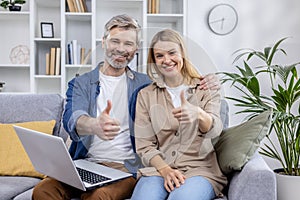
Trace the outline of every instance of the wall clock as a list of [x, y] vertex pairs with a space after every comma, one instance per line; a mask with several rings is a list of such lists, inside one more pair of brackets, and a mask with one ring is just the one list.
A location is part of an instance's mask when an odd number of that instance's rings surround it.
[[207, 22], [210, 29], [210, 30], [216, 34], [221, 35], [226, 35], [230, 33], [236, 28], [238, 21], [238, 16], [237, 12], [234, 7], [228, 4], [218, 4], [212, 8], [211, 9], [208, 14]]

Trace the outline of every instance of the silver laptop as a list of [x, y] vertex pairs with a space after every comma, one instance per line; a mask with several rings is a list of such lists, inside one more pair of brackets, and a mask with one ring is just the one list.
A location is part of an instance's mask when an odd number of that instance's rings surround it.
[[128, 173], [84, 160], [77, 160], [73, 161], [62, 138], [14, 125], [15, 130], [36, 171], [41, 173], [84, 191], [98, 187], [107, 184], [132, 176], [132, 174]]

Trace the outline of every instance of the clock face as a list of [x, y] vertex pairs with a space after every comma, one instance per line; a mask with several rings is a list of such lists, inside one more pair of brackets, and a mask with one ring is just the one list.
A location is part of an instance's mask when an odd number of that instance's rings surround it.
[[230, 33], [236, 28], [238, 20], [238, 15], [236, 11], [231, 5], [227, 4], [218, 4], [211, 9], [208, 15], [208, 25], [211, 30], [215, 33], [219, 35], [225, 35]]

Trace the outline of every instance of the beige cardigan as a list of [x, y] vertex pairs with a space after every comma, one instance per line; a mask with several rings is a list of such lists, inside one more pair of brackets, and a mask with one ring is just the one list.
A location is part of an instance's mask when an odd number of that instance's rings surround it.
[[188, 103], [199, 106], [213, 117], [213, 125], [210, 131], [203, 133], [198, 129], [198, 120], [189, 124], [184, 124], [180, 125], [177, 119], [173, 117], [172, 110], [174, 107], [171, 98], [162, 81], [157, 81], [148, 86], [140, 91], [137, 98], [135, 125], [135, 135], [137, 152], [141, 158], [145, 168], [140, 169], [140, 173], [145, 176], [161, 176], [155, 168], [150, 166], [150, 161], [154, 156], [159, 155], [163, 158], [163, 163], [155, 163], [160, 166], [159, 169], [167, 165], [182, 172], [187, 178], [199, 175], [208, 179], [213, 186], [216, 194], [219, 195], [224, 187], [227, 183], [227, 179], [222, 173], [219, 167], [214, 149], [210, 139], [217, 136], [221, 133], [222, 127], [222, 123], [220, 119], [220, 93], [216, 90], [201, 90], [196, 88], [199, 84], [199, 79], [194, 79], [192, 84], [186, 92]]

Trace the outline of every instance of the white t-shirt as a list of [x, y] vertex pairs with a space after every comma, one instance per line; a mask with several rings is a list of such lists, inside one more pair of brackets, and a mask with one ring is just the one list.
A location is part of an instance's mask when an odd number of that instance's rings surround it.
[[165, 85], [167, 90], [171, 97], [172, 98], [173, 106], [176, 108], [181, 106], [181, 103], [180, 94], [182, 90], [186, 91], [188, 88], [188, 86], [182, 84], [177, 87], [169, 87], [166, 85]]
[[128, 99], [127, 94], [127, 86], [126, 73], [123, 73], [120, 77], [106, 76], [101, 71], [99, 76], [100, 86], [100, 93], [97, 99], [97, 117], [106, 108], [107, 104], [107, 100], [112, 100], [112, 108], [110, 112], [110, 116], [119, 120], [121, 129], [118, 135], [112, 140], [107, 141], [103, 140], [96, 136], [95, 136], [93, 141], [88, 152], [88, 160], [96, 162], [103, 162], [103, 161], [124, 163], [124, 160], [134, 158], [134, 155], [130, 138], [129, 123]]

